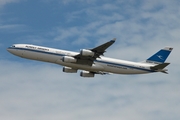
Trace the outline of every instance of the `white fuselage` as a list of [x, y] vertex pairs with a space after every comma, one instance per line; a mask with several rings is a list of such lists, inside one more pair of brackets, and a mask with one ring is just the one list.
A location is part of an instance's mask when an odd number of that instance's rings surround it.
[[62, 58], [65, 56], [74, 56], [79, 54], [78, 52], [74, 52], [63, 50], [45, 47], [33, 45], [25, 44], [16, 44], [8, 48], [8, 51], [13, 54], [24, 58], [35, 60], [47, 62], [58, 64], [64, 66], [71, 67], [69, 68], [77, 69], [94, 72], [104, 72], [108, 73], [125, 74], [138, 74], [155, 72], [150, 69], [151, 66], [153, 66], [152, 64], [137, 62], [133, 62], [116, 59], [100, 56], [100, 58], [97, 58], [92, 65], [92, 66], [75, 63], [65, 62], [63, 62]]

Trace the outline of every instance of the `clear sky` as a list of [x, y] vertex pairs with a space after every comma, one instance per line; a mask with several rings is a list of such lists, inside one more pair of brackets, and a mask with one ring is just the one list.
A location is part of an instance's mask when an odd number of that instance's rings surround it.
[[[5, 120], [47, 120], [51, 119], [56, 120], [121, 120], [176, 120], [180, 119], [180, 77], [179, 73], [180, 59], [180, 1], [178, 0], [84, 0], [0, 0], [0, 96], [0, 119]], [[89, 79], [80, 77], [79, 73], [75, 74], [62, 73], [62, 66], [24, 59], [14, 56], [6, 51], [7, 47], [15, 43], [25, 43], [76, 51], [83, 48], [92, 48], [112, 39], [117, 38], [117, 42], [106, 51], [105, 56], [126, 60], [139, 61], [143, 61], [157, 51], [165, 46], [172, 46], [174, 49], [167, 61], [172, 63], [168, 67], [169, 71], [168, 75], [161, 73], [157, 73], [145, 75], [96, 75], [95, 78]]]

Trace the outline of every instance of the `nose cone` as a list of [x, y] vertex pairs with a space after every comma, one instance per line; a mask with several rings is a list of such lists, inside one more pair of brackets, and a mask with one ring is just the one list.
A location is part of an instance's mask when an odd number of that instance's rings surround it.
[[12, 51], [10, 46], [9, 48], [8, 46], [7, 51], [11, 53]]
[[14, 54], [15, 51], [16, 50], [11, 47], [8, 47], [7, 50], [9, 52], [13, 54]]

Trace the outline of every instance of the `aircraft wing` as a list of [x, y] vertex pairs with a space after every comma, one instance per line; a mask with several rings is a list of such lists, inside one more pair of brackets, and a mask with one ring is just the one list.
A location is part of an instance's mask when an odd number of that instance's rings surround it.
[[90, 50], [94, 52], [95, 52], [95, 56], [93, 57], [97, 57], [96, 58], [100, 56], [100, 55], [104, 55], [102, 54], [107, 51], [104, 51], [109, 47], [115, 42], [116, 38], [112, 39], [114, 40], [110, 40], [110, 41], [103, 44], [99, 46], [92, 49]]
[[96, 58], [101, 58], [99, 57], [105, 53], [103, 52], [107, 52], [105, 50], [109, 47], [115, 42], [116, 38], [115, 38], [111, 40], [110, 41], [103, 44], [92, 49], [82, 49], [80, 53], [81, 54], [79, 54], [75, 56], [72, 56], [77, 59], [77, 63], [86, 65], [90, 65], [91, 66]]

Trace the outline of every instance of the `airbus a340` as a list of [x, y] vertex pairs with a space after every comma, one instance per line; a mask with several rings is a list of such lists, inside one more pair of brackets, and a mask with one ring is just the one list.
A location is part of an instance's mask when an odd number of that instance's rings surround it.
[[24, 58], [46, 62], [48, 62], [58, 64], [64, 66], [63, 68], [63, 72], [70, 73], [77, 73], [78, 70], [83, 70], [80, 72], [80, 76], [85, 77], [94, 77], [95, 74], [103, 74], [101, 75], [113, 73], [116, 74], [140, 74], [149, 73], [160, 72], [167, 73], [167, 69], [164, 68], [170, 64], [171, 63], [166, 63], [165, 61], [171, 52], [173, 48], [171, 47], [165, 47], [144, 61], [142, 62], [135, 62], [116, 59], [105, 57], [104, 58], [103, 54], [107, 48], [111, 46], [115, 41], [115, 37], [114, 39], [99, 46], [92, 49], [81, 49], [80, 52], [75, 52], [57, 49], [46, 47], [28, 44], [15, 44], [8, 48], [7, 49], [9, 52], [17, 56]]

